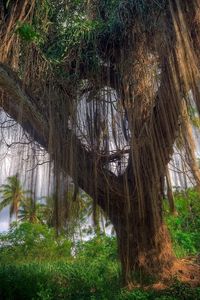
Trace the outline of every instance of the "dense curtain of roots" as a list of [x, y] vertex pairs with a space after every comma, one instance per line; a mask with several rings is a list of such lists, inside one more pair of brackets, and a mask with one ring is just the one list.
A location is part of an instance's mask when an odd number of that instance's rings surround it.
[[[54, 184], [57, 195], [56, 208], [56, 226], [61, 226], [61, 215], [67, 216], [63, 211], [64, 202], [62, 195], [68, 176], [72, 177], [75, 187], [75, 194], [78, 187], [82, 188], [93, 198], [94, 220], [96, 212], [96, 205], [100, 205], [111, 220], [118, 234], [123, 229], [126, 233], [124, 243], [129, 242], [131, 232], [138, 235], [134, 228], [138, 220], [131, 217], [137, 215], [142, 230], [151, 227], [152, 241], [150, 252], [154, 246], [160, 248], [160, 257], [170, 256], [170, 246], [164, 250], [161, 240], [164, 233], [162, 218], [162, 205], [161, 201], [162, 187], [161, 183], [166, 174], [166, 168], [172, 156], [175, 143], [181, 136], [182, 148], [197, 184], [199, 185], [199, 178], [196, 162], [190, 111], [194, 109], [197, 116], [200, 111], [199, 83], [200, 45], [200, 6], [198, 0], [184, 1], [173, 0], [159, 1], [120, 1], [116, 8], [115, 14], [121, 27], [119, 39], [111, 29], [107, 37], [103, 35], [83, 37], [83, 41], [65, 54], [59, 64], [51, 64], [38, 45], [21, 40], [15, 29], [19, 22], [32, 24], [35, 15], [39, 16], [39, 6], [33, 1], [19, 0], [9, 4], [7, 8], [1, 4], [0, 43], [0, 55], [1, 67], [23, 91], [30, 95], [30, 107], [26, 108], [26, 103], [17, 102], [17, 109], [12, 106], [13, 96], [0, 78], [1, 90], [1, 105], [5, 111], [18, 121], [27, 132], [49, 153], [51, 162], [53, 160], [55, 177]], [[103, 11], [101, 1], [92, 1], [85, 2], [85, 15], [91, 23], [102, 18]], [[141, 266], [148, 264], [145, 253], [148, 242], [145, 235], [137, 237], [140, 245], [135, 245], [139, 252], [137, 264]], [[87, 50], [87, 43], [97, 61], [89, 62], [86, 56], [79, 54]], [[20, 78], [20, 84], [16, 76], [10, 69], [14, 70]], [[48, 20], [41, 14], [41, 18], [48, 24]], [[50, 24], [49, 29], [49, 36], [53, 33]], [[124, 220], [120, 220], [120, 211]], [[130, 255], [126, 254], [128, 260]], [[124, 262], [126, 268], [128, 263]]]

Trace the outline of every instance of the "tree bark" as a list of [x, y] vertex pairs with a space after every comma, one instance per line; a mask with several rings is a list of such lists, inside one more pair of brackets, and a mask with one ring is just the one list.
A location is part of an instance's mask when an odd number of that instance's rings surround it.
[[[136, 198], [130, 199], [132, 204], [128, 213], [126, 204], [123, 209], [121, 208], [114, 216], [110, 215], [111, 220], [114, 226], [117, 236], [118, 247], [119, 255], [122, 266], [122, 276], [124, 285], [131, 284], [135, 281], [142, 283], [142, 275], [154, 276], [154, 280], [164, 276], [163, 275], [165, 270], [169, 271], [173, 263], [174, 259], [172, 253], [171, 244], [167, 230], [163, 222], [162, 217], [156, 219], [156, 225], [153, 217], [153, 213], [149, 204], [150, 200], [148, 196], [145, 196], [145, 202], [146, 206], [143, 212], [143, 218], [139, 218], [139, 203]], [[134, 273], [137, 277], [133, 278]], [[161, 210], [161, 207], [157, 208]]]

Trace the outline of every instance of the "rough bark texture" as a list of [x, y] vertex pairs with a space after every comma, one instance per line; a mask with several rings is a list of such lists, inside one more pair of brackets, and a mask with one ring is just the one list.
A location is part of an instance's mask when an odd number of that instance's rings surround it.
[[[147, 196], [145, 199], [146, 205], [144, 212], [143, 218], [138, 218], [139, 210], [138, 206], [139, 206], [137, 199], [130, 199], [133, 204], [131, 205], [129, 213], [125, 207], [119, 212], [117, 216], [112, 220], [117, 234], [118, 246], [120, 258], [122, 265], [123, 278], [125, 283], [131, 283], [133, 279], [132, 276], [133, 272], [137, 275], [152, 275], [159, 278], [162, 274], [163, 270], [171, 268], [173, 261], [170, 240], [162, 219], [157, 220], [157, 227], [153, 224], [151, 216], [152, 212], [148, 204], [150, 200]], [[137, 280], [140, 279], [138, 276]]]

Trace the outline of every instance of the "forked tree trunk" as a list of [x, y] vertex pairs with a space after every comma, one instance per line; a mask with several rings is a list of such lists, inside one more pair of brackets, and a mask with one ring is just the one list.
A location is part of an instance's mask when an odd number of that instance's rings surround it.
[[[171, 273], [173, 264], [175, 259], [172, 249], [170, 238], [166, 227], [165, 227], [163, 219], [161, 189], [161, 178], [166, 174], [166, 168], [173, 150], [173, 145], [178, 125], [177, 118], [172, 117], [167, 125], [162, 116], [162, 112], [166, 110], [166, 107], [173, 109], [179, 114], [181, 104], [177, 96], [172, 97], [167, 86], [171, 87], [171, 83], [168, 83], [168, 77], [163, 76], [163, 85], [161, 85], [159, 94], [160, 106], [156, 108], [147, 126], [143, 126], [144, 107], [143, 102], [143, 98], [138, 97], [134, 102], [134, 107], [127, 105], [128, 114], [131, 131], [131, 148], [128, 165], [125, 172], [122, 176], [122, 188], [119, 195], [111, 195], [110, 198], [116, 198], [112, 200], [114, 209], [106, 212], [115, 228], [117, 236], [118, 246], [124, 284], [130, 284], [134, 283], [134, 274], [143, 276], [144, 274], [162, 278]], [[109, 191], [115, 190], [112, 183], [112, 189]], [[129, 87], [123, 89], [129, 91]], [[171, 71], [169, 71], [169, 78], [171, 75]]]

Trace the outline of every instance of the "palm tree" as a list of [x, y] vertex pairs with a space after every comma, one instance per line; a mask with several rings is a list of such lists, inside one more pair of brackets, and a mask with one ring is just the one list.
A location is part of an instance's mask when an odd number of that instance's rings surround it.
[[20, 181], [19, 178], [18, 174], [16, 174], [16, 175], [8, 177], [7, 180], [7, 184], [3, 184], [0, 189], [0, 192], [2, 196], [2, 199], [0, 203], [0, 211], [5, 207], [10, 205], [10, 218], [14, 215], [16, 216], [16, 220], [18, 219], [18, 215], [19, 207], [22, 201], [24, 200], [26, 191], [24, 191]]
[[44, 206], [43, 204], [42, 214], [43, 222], [47, 224], [47, 225], [51, 227], [55, 227], [55, 211], [54, 207], [55, 199], [55, 194], [51, 194], [53, 195], [44, 196], [40, 199], [43, 199], [45, 202]]
[[24, 198], [20, 206], [19, 211], [18, 217], [20, 221], [27, 221], [31, 223], [43, 223], [43, 218], [44, 204], [36, 202], [32, 197], [27, 197], [29, 198]]
[[[62, 220], [60, 220], [61, 226], [62, 227], [69, 226], [69, 222], [71, 227], [72, 223], [77, 223], [77, 218], [79, 223], [80, 223], [84, 222], [86, 215], [86, 203], [79, 193], [76, 196], [74, 200], [74, 195], [73, 191], [70, 190], [62, 197], [63, 199], [62, 207], [59, 207], [59, 210], [62, 210]], [[46, 224], [49, 226], [55, 227], [56, 225], [55, 220], [56, 212], [56, 208], [55, 204], [57, 200], [57, 197], [55, 193], [52, 194], [47, 196], [43, 196], [42, 199], [44, 199], [45, 203], [43, 209], [43, 218]]]
[[[81, 230], [82, 226], [86, 223], [89, 218], [92, 218], [95, 227], [95, 231], [97, 235], [101, 230], [101, 226], [104, 232], [104, 222], [102, 219], [104, 215], [100, 207], [98, 205], [94, 210], [94, 204], [91, 197], [89, 197], [86, 193], [79, 191], [76, 196], [73, 188], [67, 191], [63, 198], [62, 207], [59, 207], [60, 210], [62, 210], [62, 214], [61, 227], [66, 228], [69, 234], [74, 232], [78, 229], [81, 236]], [[45, 203], [42, 208], [42, 217], [44, 222], [49, 226], [56, 227], [55, 221], [55, 217], [56, 213], [55, 210], [56, 194], [51, 195], [42, 197], [44, 199]]]

